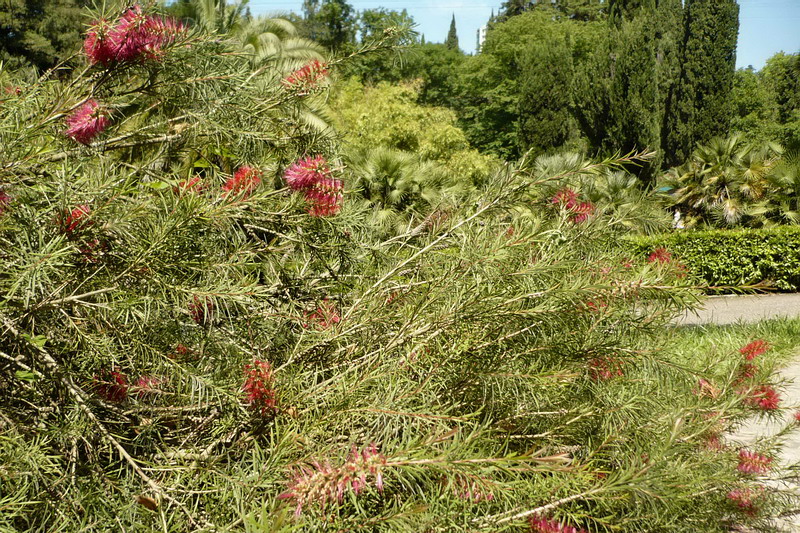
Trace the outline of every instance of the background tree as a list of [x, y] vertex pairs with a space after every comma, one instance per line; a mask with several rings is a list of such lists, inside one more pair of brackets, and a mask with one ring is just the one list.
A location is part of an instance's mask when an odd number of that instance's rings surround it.
[[83, 0], [6, 0], [0, 6], [0, 58], [9, 68], [34, 67], [40, 73], [79, 51], [84, 28], [82, 11], [86, 4]]
[[357, 11], [345, 0], [323, 0], [306, 22], [311, 30], [311, 36], [318, 43], [335, 52], [342, 52], [348, 50], [352, 50], [355, 44], [358, 27]]
[[684, 34], [681, 61], [682, 68], [679, 81], [674, 87], [667, 101], [666, 140], [666, 156], [668, 164], [674, 165], [686, 160], [696, 144], [705, 142], [717, 135], [725, 134], [728, 130], [732, 116], [731, 94], [734, 78], [739, 8], [735, 0], [687, 0], [684, 9]]
[[455, 50], [459, 49], [459, 45], [456, 27], [455, 17], [453, 13], [451, 22], [447, 36], [444, 43], [447, 48]]

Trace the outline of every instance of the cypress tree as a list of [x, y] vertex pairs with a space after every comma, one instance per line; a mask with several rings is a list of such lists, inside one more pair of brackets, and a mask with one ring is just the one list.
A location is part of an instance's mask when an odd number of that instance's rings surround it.
[[667, 115], [665, 125], [666, 140], [665, 147], [667, 163], [673, 166], [685, 161], [697, 143], [704, 143], [713, 137], [727, 132], [732, 116], [731, 94], [734, 79], [739, 8], [735, 0], [686, 0], [683, 19], [683, 44], [680, 56], [681, 70], [680, 79], [671, 92], [667, 101]]
[[457, 35], [455, 18], [453, 13], [450, 27], [444, 44], [445, 44], [448, 49], [452, 49], [456, 50], [459, 49], [458, 37]]

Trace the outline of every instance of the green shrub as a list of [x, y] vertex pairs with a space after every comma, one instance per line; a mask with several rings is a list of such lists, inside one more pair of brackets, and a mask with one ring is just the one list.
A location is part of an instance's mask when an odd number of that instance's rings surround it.
[[766, 283], [782, 291], [796, 291], [800, 285], [800, 228], [788, 226], [760, 229], [689, 231], [649, 237], [633, 238], [625, 240], [637, 256], [647, 256], [660, 247], [666, 248], [674, 257], [686, 266], [690, 278], [704, 285], [709, 292], [733, 292], [738, 287]]

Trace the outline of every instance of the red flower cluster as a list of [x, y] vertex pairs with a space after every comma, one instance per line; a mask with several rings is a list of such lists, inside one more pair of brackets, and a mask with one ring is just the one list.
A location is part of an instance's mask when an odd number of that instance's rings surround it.
[[206, 188], [200, 176], [195, 176], [193, 177], [179, 182], [177, 186], [173, 187], [173, 193], [181, 195], [189, 193], [192, 194], [200, 194]]
[[129, 386], [127, 376], [121, 372], [116, 368], [110, 371], [106, 370], [101, 371], [100, 375], [94, 377], [94, 389], [98, 396], [107, 401], [114, 402], [122, 402], [127, 396]]
[[651, 263], [656, 262], [664, 264], [665, 263], [670, 263], [672, 259], [671, 253], [667, 249], [663, 247], [658, 247], [648, 256], [647, 261]]
[[773, 387], [769, 385], [762, 385], [750, 391], [749, 396], [745, 399], [745, 403], [755, 408], [767, 411], [779, 409], [780, 397]]
[[87, 145], [108, 126], [109, 122], [108, 111], [95, 100], [90, 99], [74, 111], [66, 120], [67, 128], [64, 135], [80, 143]]
[[188, 306], [189, 311], [192, 318], [197, 324], [202, 325], [210, 322], [212, 318], [212, 313], [214, 309], [214, 305], [210, 298], [206, 297], [202, 299], [195, 294], [192, 301]]
[[755, 516], [760, 511], [756, 501], [763, 496], [763, 487], [760, 487], [760, 490], [755, 490], [746, 486], [745, 488], [731, 490], [726, 497], [738, 510], [750, 516]]
[[552, 199], [551, 203], [559, 206], [569, 212], [570, 220], [576, 223], [584, 222], [594, 211], [594, 205], [590, 202], [586, 201], [582, 202], [578, 202], [578, 195], [572, 188], [566, 187], [557, 192]]
[[768, 342], [762, 339], [758, 339], [751, 342], [740, 349], [740, 353], [744, 356], [746, 360], [750, 361], [769, 350], [770, 346]]
[[563, 524], [553, 519], [549, 519], [539, 516], [532, 516], [529, 520], [530, 527], [532, 533], [587, 533], [582, 529], [578, 529], [574, 527]]
[[293, 190], [303, 192], [306, 201], [310, 203], [308, 214], [315, 216], [331, 216], [337, 214], [341, 208], [343, 184], [341, 180], [334, 178], [327, 161], [321, 156], [309, 157], [298, 160], [285, 171], [284, 178], [288, 187]]
[[132, 62], [144, 59], [158, 59], [163, 53], [163, 48], [173, 42], [178, 36], [187, 30], [178, 20], [142, 14], [140, 5], [135, 5], [124, 13], [114, 26], [105, 20], [98, 21], [88, 30], [84, 45], [84, 51], [91, 64], [99, 64], [106, 66], [118, 62]]
[[317, 504], [324, 509], [326, 505], [334, 501], [341, 503], [346, 491], [351, 491], [357, 495], [370, 484], [366, 481], [368, 476], [374, 477], [374, 484], [379, 492], [383, 492], [383, 469], [387, 463], [386, 457], [378, 452], [377, 448], [373, 442], [360, 453], [354, 446], [345, 464], [339, 467], [334, 467], [328, 462], [322, 463], [315, 461], [306, 466], [301, 466], [294, 471], [286, 493], [279, 495], [279, 499], [292, 499], [296, 504], [295, 516], [299, 516], [306, 505]]
[[740, 472], [748, 474], [763, 474], [768, 472], [771, 467], [772, 458], [765, 456], [765, 455], [743, 449], [739, 450], [739, 463], [737, 468]]
[[284, 87], [300, 96], [309, 94], [319, 86], [319, 82], [325, 78], [328, 74], [328, 68], [327, 64], [317, 60], [313, 60], [301, 68], [295, 71], [281, 81]]
[[624, 376], [623, 365], [623, 361], [617, 358], [611, 357], [604, 357], [602, 358], [593, 358], [588, 361], [588, 371], [590, 379], [597, 381], [606, 381], [616, 377]]
[[324, 299], [315, 311], [306, 314], [306, 321], [303, 325], [303, 327], [307, 328], [312, 324], [318, 329], [322, 330], [327, 329], [337, 324], [341, 321], [341, 316], [333, 303], [326, 299]]
[[257, 412], [263, 415], [269, 414], [274, 412], [277, 404], [274, 374], [271, 365], [268, 361], [255, 360], [253, 364], [249, 364], [244, 367], [246, 377], [242, 389], [245, 394], [247, 403], [253, 411]]
[[62, 216], [61, 227], [65, 233], [70, 234], [82, 229], [91, 223], [88, 219], [91, 212], [90, 208], [86, 203], [73, 209], [68, 213], [66, 213]]
[[235, 172], [233, 177], [229, 178], [225, 183], [222, 188], [227, 196], [236, 195], [241, 195], [244, 200], [250, 196], [261, 183], [262, 172], [258, 169], [247, 166], [242, 166]]

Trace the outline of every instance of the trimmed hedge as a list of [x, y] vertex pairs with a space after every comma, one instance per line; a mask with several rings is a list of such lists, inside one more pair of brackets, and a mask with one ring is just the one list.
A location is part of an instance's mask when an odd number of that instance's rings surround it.
[[735, 292], [735, 287], [766, 282], [781, 292], [794, 292], [800, 288], [800, 226], [782, 226], [767, 229], [714, 230], [702, 231], [682, 231], [674, 233], [626, 239], [626, 246], [630, 246], [633, 254], [646, 257], [658, 247], [664, 247], [679, 261], [685, 265], [691, 277], [699, 283], [709, 286], [708, 291], [716, 293]]

